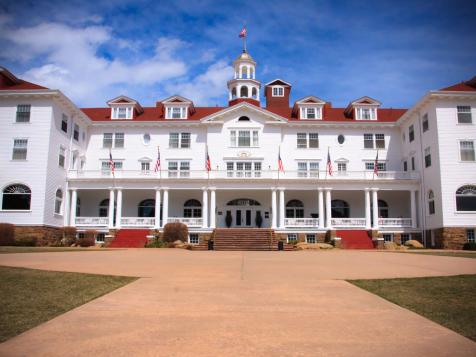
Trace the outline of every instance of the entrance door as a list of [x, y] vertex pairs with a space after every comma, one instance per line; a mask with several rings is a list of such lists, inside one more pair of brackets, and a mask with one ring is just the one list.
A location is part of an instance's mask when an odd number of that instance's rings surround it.
[[250, 210], [246, 210], [246, 218], [245, 225], [248, 227], [252, 226], [251, 225], [251, 215], [252, 211]]
[[235, 224], [236, 226], [241, 227], [242, 225], [242, 213], [241, 209], [237, 209], [235, 213], [236, 221], [235, 219]]
[[253, 210], [251, 209], [235, 209], [235, 220], [234, 225], [237, 227], [251, 227], [252, 225], [252, 216]]

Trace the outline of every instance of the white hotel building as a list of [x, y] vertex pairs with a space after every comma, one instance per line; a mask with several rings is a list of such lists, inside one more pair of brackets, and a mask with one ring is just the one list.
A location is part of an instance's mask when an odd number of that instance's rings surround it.
[[[384, 108], [379, 101], [365, 96], [351, 101], [346, 108], [336, 108], [324, 99], [311, 95], [289, 104], [291, 84], [278, 78], [263, 85], [255, 77], [256, 63], [246, 51], [233, 62], [235, 76], [227, 82], [229, 102], [227, 107], [198, 107], [190, 100], [177, 95], [157, 102], [155, 107], [142, 107], [136, 100], [123, 96], [111, 99], [104, 108], [79, 108], [59, 90], [48, 89], [19, 79], [3, 67], [0, 71], [0, 222], [14, 223], [21, 234], [22, 229], [51, 230], [65, 226], [75, 226], [80, 231], [94, 229], [107, 235], [130, 229], [161, 230], [167, 222], [181, 221], [187, 223], [193, 244], [213, 235], [216, 227], [255, 228], [259, 226], [272, 230], [277, 237], [288, 240], [305, 239], [311, 242], [341, 237], [344, 247], [365, 247], [373, 241], [419, 239], [428, 247], [461, 248], [466, 241], [473, 241], [476, 224], [476, 79], [443, 89], [428, 92], [409, 110]], [[154, 172], [159, 146], [161, 159], [160, 171]], [[109, 168], [109, 152], [115, 161], [115, 175]], [[326, 169], [328, 151], [333, 169], [331, 176]], [[205, 161], [207, 150], [211, 161], [211, 171], [206, 170]], [[284, 167], [284, 172], [278, 170], [279, 151]], [[373, 174], [378, 151], [378, 175]]]

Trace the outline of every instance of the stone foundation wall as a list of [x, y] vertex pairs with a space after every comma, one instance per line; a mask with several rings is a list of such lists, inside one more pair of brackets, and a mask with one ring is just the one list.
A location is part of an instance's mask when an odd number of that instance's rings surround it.
[[200, 233], [198, 234], [199, 238], [199, 244], [205, 243], [212, 239], [212, 233]]
[[62, 228], [58, 227], [46, 226], [15, 226], [15, 239], [20, 239], [28, 237], [35, 237], [37, 241], [37, 246], [51, 246], [60, 245], [61, 241], [63, 237], [63, 233]]
[[[458, 250], [462, 249], [464, 244], [467, 242], [466, 231], [467, 228], [463, 227], [442, 227], [444, 228], [435, 229], [434, 232], [435, 248], [444, 249], [454, 249]], [[431, 241], [431, 235], [426, 239]]]

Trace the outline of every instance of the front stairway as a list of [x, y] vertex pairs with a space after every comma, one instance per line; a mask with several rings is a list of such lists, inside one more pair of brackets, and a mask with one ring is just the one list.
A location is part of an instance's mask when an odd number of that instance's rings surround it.
[[147, 236], [151, 230], [145, 229], [121, 229], [117, 231], [115, 237], [111, 242], [108, 247], [111, 248], [142, 248], [146, 245], [147, 241]]
[[374, 249], [372, 240], [369, 236], [368, 231], [364, 230], [336, 230], [336, 237], [340, 237], [341, 239], [342, 248], [347, 249]]
[[214, 232], [214, 250], [221, 251], [227, 250], [228, 251], [263, 251], [278, 250], [278, 244], [274, 236], [274, 232], [272, 229], [256, 228], [217, 228]]

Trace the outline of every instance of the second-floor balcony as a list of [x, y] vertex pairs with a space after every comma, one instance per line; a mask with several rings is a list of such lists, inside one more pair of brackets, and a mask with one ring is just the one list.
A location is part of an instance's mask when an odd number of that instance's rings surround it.
[[67, 179], [134, 179], [155, 180], [159, 179], [166, 180], [171, 179], [175, 180], [180, 179], [186, 180], [195, 179], [234, 180], [232, 179], [273, 180], [300, 180], [309, 181], [334, 180], [419, 180], [419, 174], [416, 172], [394, 171], [380, 171], [377, 175], [370, 171], [338, 171], [330, 175], [323, 171], [311, 170], [313, 171], [293, 170], [282, 171], [272, 170], [213, 170], [209, 171], [203, 170], [163, 170], [156, 172], [149, 170], [117, 170], [113, 173], [108, 170], [69, 170]]

